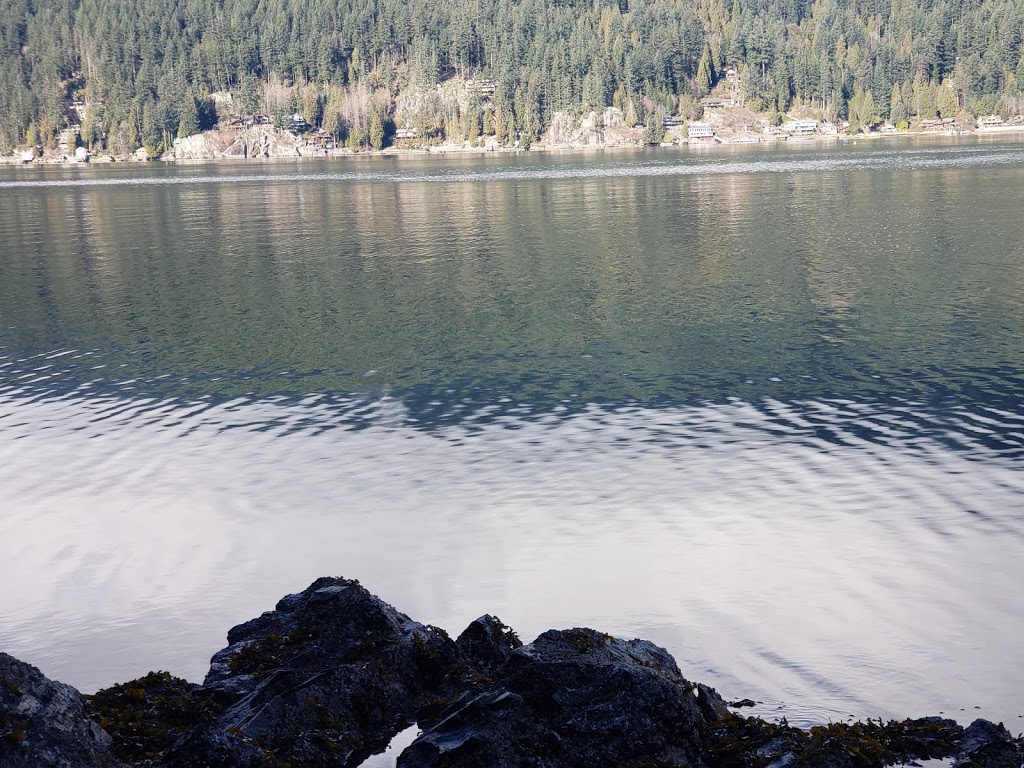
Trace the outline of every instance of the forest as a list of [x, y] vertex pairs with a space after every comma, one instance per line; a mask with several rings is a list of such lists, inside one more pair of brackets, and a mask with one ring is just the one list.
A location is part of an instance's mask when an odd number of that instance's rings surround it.
[[[22, 145], [52, 145], [63, 127], [80, 123], [82, 144], [126, 153], [142, 145], [157, 152], [174, 139], [212, 126], [227, 114], [271, 113], [277, 121], [296, 112], [352, 146], [379, 145], [400, 114], [424, 136], [497, 136], [501, 142], [536, 139], [558, 111], [578, 115], [607, 106], [619, 106], [634, 125], [664, 114], [697, 115], [700, 98], [711, 91], [727, 66], [738, 70], [745, 103], [755, 111], [777, 113], [798, 107], [858, 123], [963, 114], [1019, 113], [1024, 100], [1024, 3], [1019, 0], [5, 0], [0, 6], [0, 154]], [[447, 99], [444, 84], [487, 79], [494, 92]]]

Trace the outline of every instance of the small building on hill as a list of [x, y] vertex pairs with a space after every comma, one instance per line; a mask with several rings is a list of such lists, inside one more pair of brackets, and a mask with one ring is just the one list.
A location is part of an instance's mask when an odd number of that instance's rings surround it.
[[785, 122], [782, 127], [784, 132], [794, 135], [812, 135], [816, 133], [818, 128], [818, 122], [814, 119], [797, 119]]
[[692, 141], [697, 141], [708, 142], [713, 140], [714, 136], [714, 129], [709, 123], [698, 121], [692, 121], [688, 127], [688, 138]]

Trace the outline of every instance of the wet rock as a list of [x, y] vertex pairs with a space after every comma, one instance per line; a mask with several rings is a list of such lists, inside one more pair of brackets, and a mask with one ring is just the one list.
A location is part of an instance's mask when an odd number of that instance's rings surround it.
[[917, 760], [949, 757], [955, 753], [964, 731], [955, 721], [934, 717], [883, 723], [879, 720], [853, 723], [835, 723], [814, 727], [807, 731], [791, 727], [785, 720], [777, 724], [752, 717], [748, 718], [732, 715], [713, 726], [712, 763], [719, 768], [778, 768], [795, 762], [807, 768], [878, 768], [895, 763], [907, 763]]
[[89, 708], [106, 732], [113, 737], [113, 753], [122, 760], [134, 766], [147, 766], [157, 764], [176, 741], [191, 728], [214, 721], [223, 708], [214, 698], [211, 692], [166, 672], [155, 672], [133, 681], [116, 685], [86, 697]]
[[523, 643], [512, 629], [503, 623], [496, 617], [485, 615], [474, 621], [460, 634], [455, 643], [463, 659], [484, 674], [492, 675], [503, 671], [515, 649], [522, 647]]
[[953, 762], [953, 768], [1020, 768], [1024, 763], [1024, 746], [1019, 739], [1014, 739], [1001, 723], [997, 725], [983, 719], [977, 719], [965, 730], [960, 749]]
[[713, 687], [698, 683], [696, 687], [698, 708], [707, 723], [715, 722], [731, 715], [729, 706]]
[[111, 738], [88, 714], [83, 697], [74, 688], [48, 679], [36, 668], [0, 652], [0, 768], [118, 768], [121, 764], [111, 751]]
[[171, 750], [166, 764], [177, 767], [204, 765], [214, 768], [268, 768], [279, 766], [356, 766], [370, 755], [384, 750], [394, 735], [414, 722], [417, 709], [436, 698], [459, 655], [454, 644], [442, 630], [417, 623], [351, 580], [322, 578], [302, 592], [282, 598], [274, 611], [232, 629], [228, 635], [229, 646], [214, 655], [204, 687], [224, 709], [213, 721], [201, 725], [180, 739]]
[[625, 641], [588, 629], [545, 632], [531, 644], [513, 650], [495, 689], [456, 702], [438, 723], [424, 732], [398, 759], [399, 768], [510, 766], [628, 766], [633, 765], [702, 766], [707, 724], [697, 704], [694, 687], [683, 678], [670, 653], [652, 643], [639, 640]]
[[734, 708], [752, 707], [756, 706], [757, 702], [748, 698], [744, 698], [744, 699], [733, 701], [728, 702], [728, 706]]

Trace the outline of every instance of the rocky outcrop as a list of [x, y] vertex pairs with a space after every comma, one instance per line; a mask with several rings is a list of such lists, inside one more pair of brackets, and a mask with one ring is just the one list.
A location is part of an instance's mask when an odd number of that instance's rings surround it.
[[985, 720], [977, 719], [966, 729], [953, 763], [953, 768], [1021, 768], [1024, 764], [1024, 746], [1019, 739], [1014, 739], [1002, 724], [997, 725]]
[[84, 699], [74, 688], [48, 679], [39, 670], [4, 653], [0, 653], [0, 767], [5, 768], [119, 768], [122, 764], [111, 752], [112, 738], [88, 716]]
[[249, 158], [295, 157], [301, 156], [301, 143], [294, 135], [265, 126], [253, 126], [243, 130], [234, 130], [229, 128], [208, 131], [179, 139], [175, 143], [172, 149], [165, 155], [165, 159], [184, 160], [204, 160], [220, 158], [244, 159]]
[[518, 765], [581, 766], [648, 764], [666, 766], [703, 766], [708, 723], [698, 706], [694, 686], [683, 678], [673, 658], [664, 649], [642, 640], [623, 641], [587, 628], [546, 632], [529, 645], [509, 650], [505, 664], [487, 652], [499, 685], [483, 693], [459, 699], [436, 725], [419, 736], [398, 758], [399, 768], [450, 768]]
[[352, 768], [385, 748], [396, 733], [415, 723], [422, 732], [398, 758], [400, 768], [610, 767], [765, 768], [876, 768], [928, 758], [954, 758], [953, 768], [1023, 768], [1024, 744], [998, 725], [978, 719], [965, 730], [954, 721], [932, 717], [894, 722], [835, 723], [806, 730], [735, 714], [713, 688], [686, 680], [669, 652], [647, 641], [618, 639], [591, 629], [550, 630], [526, 646], [497, 617], [485, 616], [472, 622], [454, 642], [443, 630], [416, 622], [349, 579], [324, 578], [279, 602], [276, 609], [230, 630], [227, 647], [216, 654], [202, 686], [160, 672], [83, 697], [68, 686], [48, 680], [35, 668], [0, 653], [0, 768], [199, 768]]
[[558, 112], [553, 115], [551, 124], [541, 137], [544, 144], [549, 147], [604, 147], [639, 146], [643, 144], [643, 128], [627, 127], [622, 111], [614, 107], [608, 107], [599, 113], [593, 111], [581, 118], [565, 112]]
[[229, 645], [214, 656], [203, 687], [224, 709], [212, 722], [200, 725], [174, 745], [167, 759], [168, 765], [182, 767], [203, 764], [213, 766], [356, 766], [368, 756], [384, 750], [394, 735], [415, 722], [417, 710], [437, 697], [458, 656], [455, 644], [442, 630], [417, 623], [351, 580], [322, 578], [302, 592], [282, 598], [275, 610], [229, 631]]

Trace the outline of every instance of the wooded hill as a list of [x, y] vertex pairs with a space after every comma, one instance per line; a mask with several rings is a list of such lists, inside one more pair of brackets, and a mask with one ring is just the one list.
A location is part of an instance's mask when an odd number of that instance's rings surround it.
[[[5, 0], [0, 5], [0, 153], [22, 143], [52, 144], [61, 128], [81, 121], [83, 143], [126, 152], [143, 144], [155, 150], [173, 139], [210, 126], [229, 109], [236, 113], [300, 114], [354, 146], [382, 140], [378, 126], [392, 124], [403, 98], [421, 136], [473, 138], [482, 131], [506, 140], [537, 137], [558, 110], [578, 114], [608, 105], [620, 106], [632, 122], [643, 123], [666, 113], [697, 114], [697, 99], [708, 93], [727, 65], [738, 68], [747, 105], [756, 111], [784, 111], [798, 104], [858, 123], [960, 113], [1020, 112], [1024, 97], [1024, 2], [1018, 0], [183, 0]], [[495, 92], [448, 100], [436, 86], [454, 78], [491, 80]], [[210, 98], [221, 91], [233, 94], [231, 107]]]

